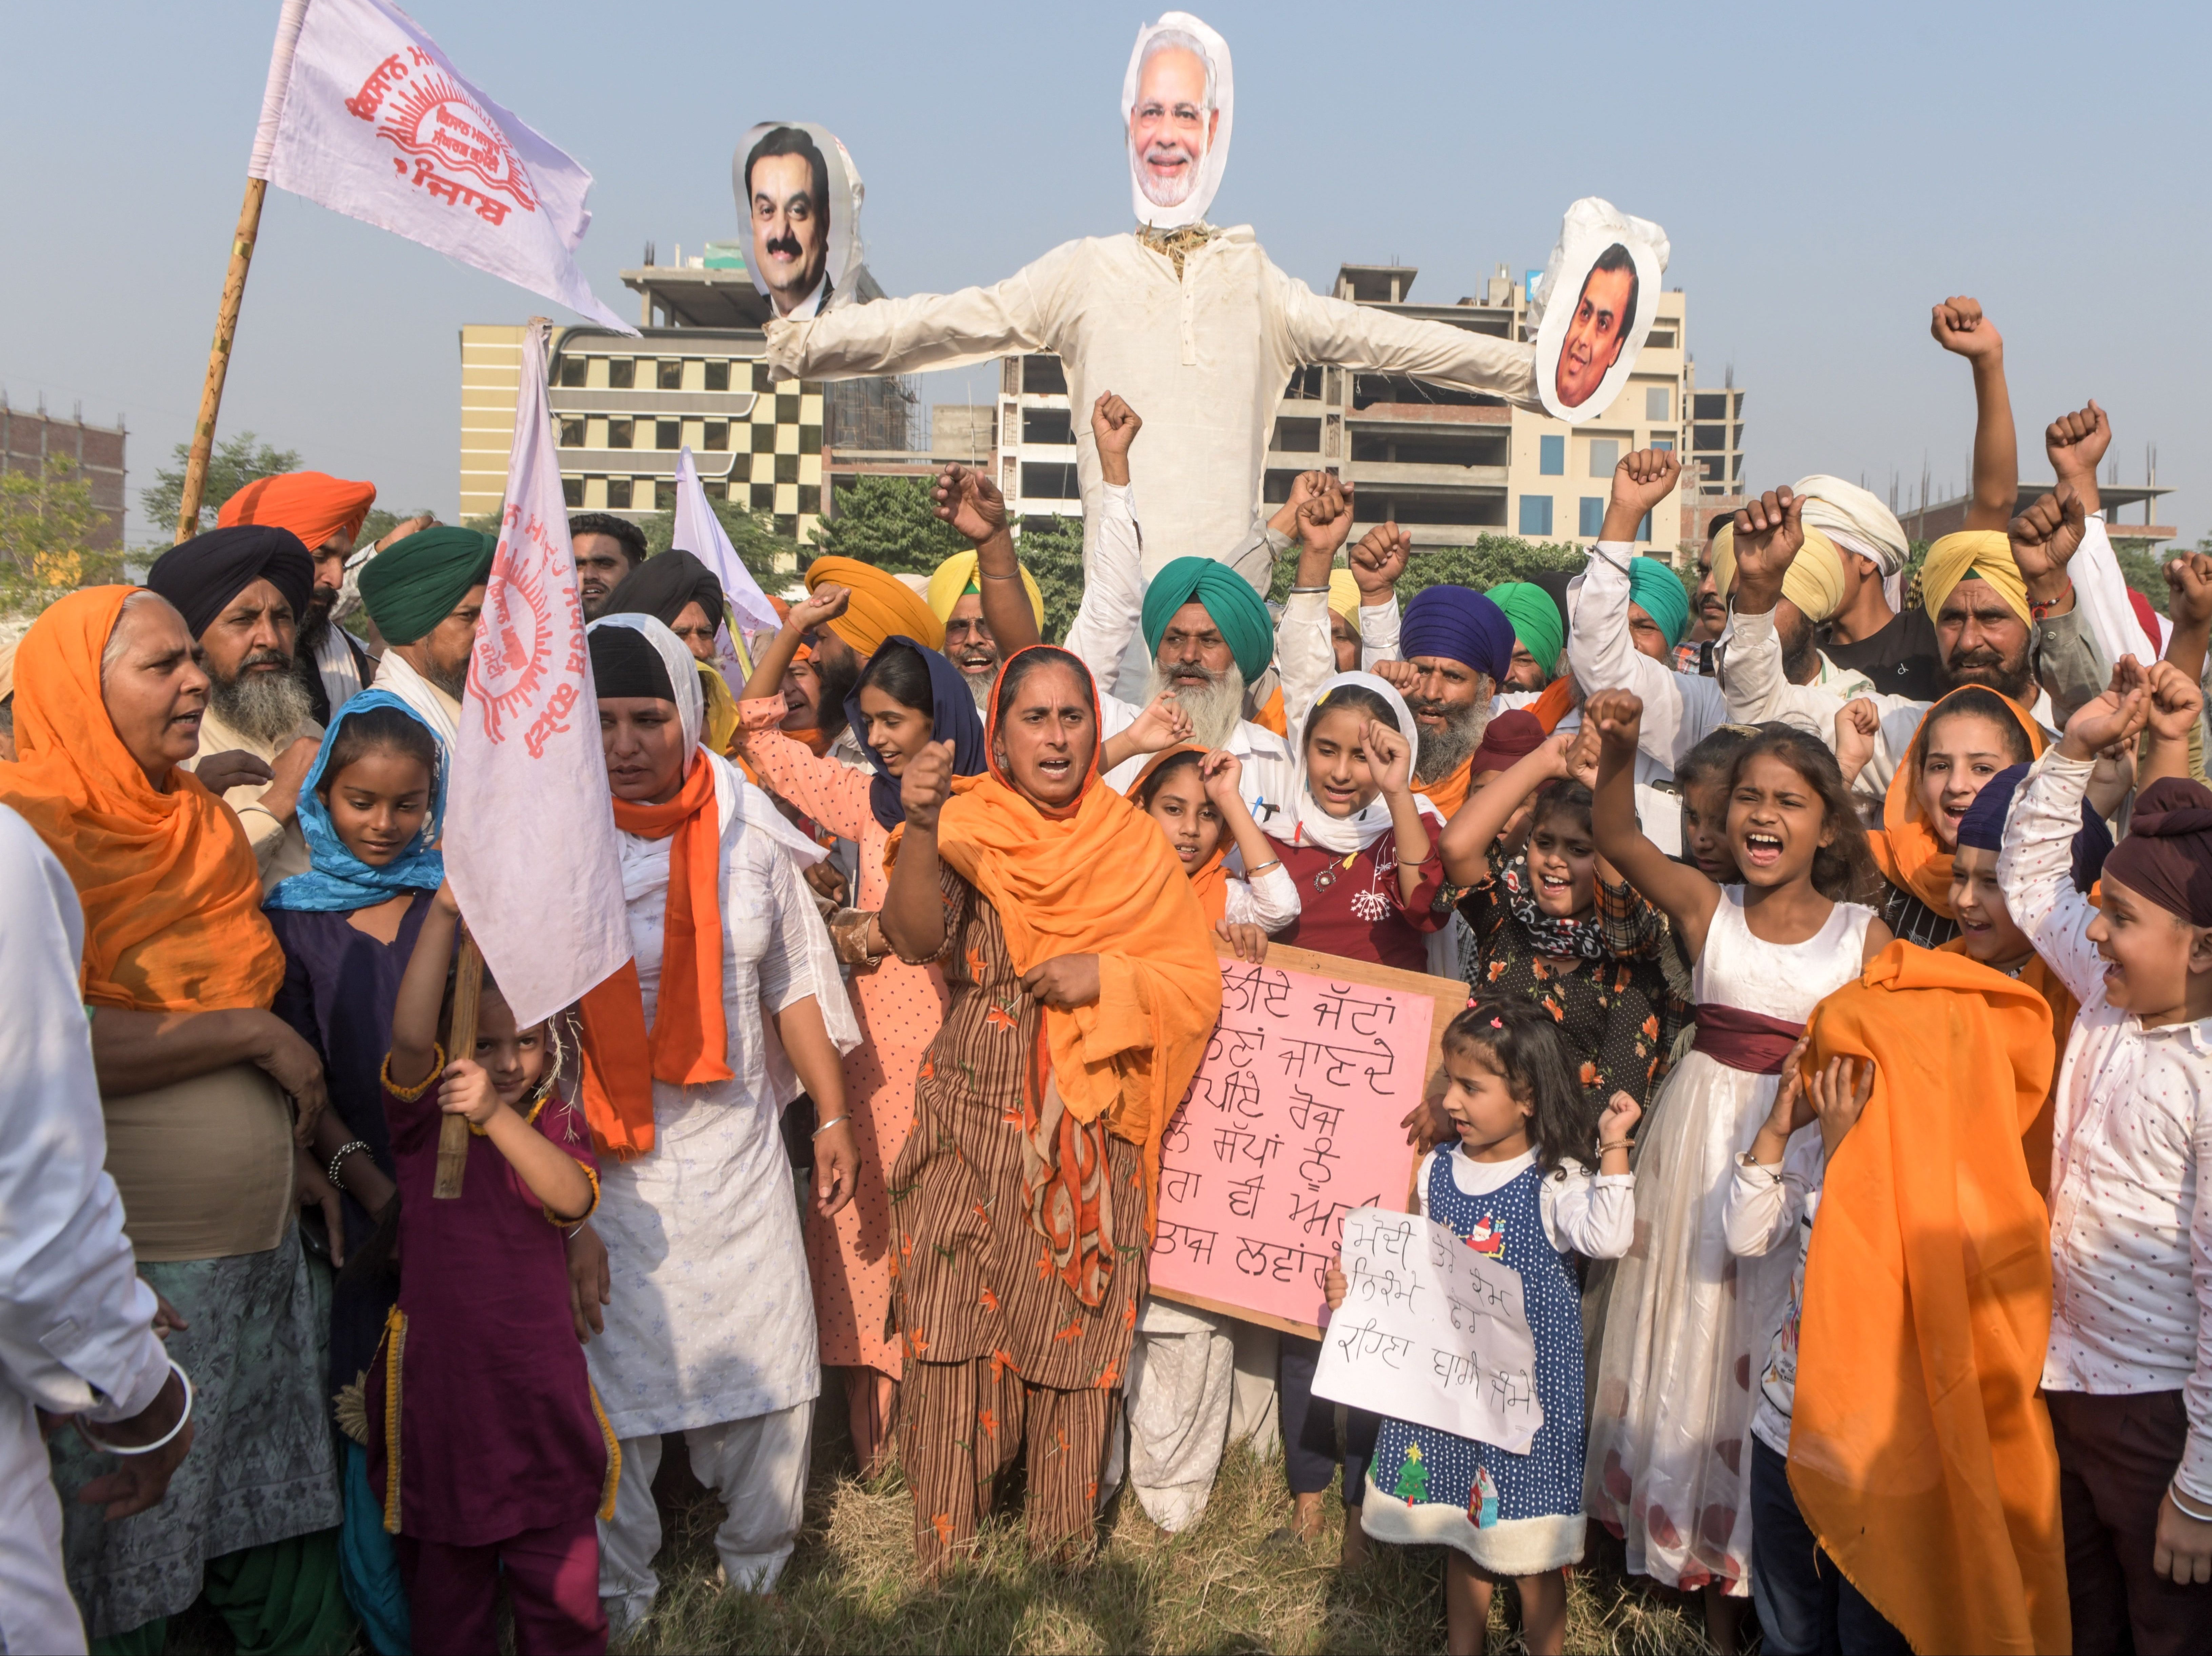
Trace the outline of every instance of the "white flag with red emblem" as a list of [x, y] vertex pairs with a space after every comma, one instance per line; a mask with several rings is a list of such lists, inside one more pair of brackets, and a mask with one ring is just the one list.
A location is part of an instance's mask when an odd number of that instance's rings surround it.
[[[675, 480], [675, 500], [672, 547], [691, 552], [720, 580], [726, 605], [740, 626], [749, 632], [779, 628], [781, 622], [750, 571], [744, 565], [704, 490], [691, 451], [687, 444], [679, 450]], [[719, 665], [735, 694], [742, 695], [749, 673], [740, 664], [726, 618], [720, 618], [716, 642]]]
[[605, 980], [632, 956], [612, 811], [555, 442], [546, 398], [548, 325], [539, 319], [527, 331], [501, 529], [470, 664], [448, 791], [450, 810], [440, 846], [463, 914], [520, 1028], [552, 1016]]
[[592, 218], [585, 203], [592, 179], [585, 168], [462, 76], [420, 27], [387, 0], [285, 0], [248, 172], [331, 209], [390, 230], [560, 303], [627, 335], [638, 331], [599, 301], [573, 259]]

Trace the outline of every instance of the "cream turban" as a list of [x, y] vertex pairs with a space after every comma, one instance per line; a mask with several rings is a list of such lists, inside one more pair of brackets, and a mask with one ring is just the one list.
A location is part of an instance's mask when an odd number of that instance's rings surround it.
[[1909, 543], [1899, 519], [1878, 498], [1864, 488], [1826, 475], [1812, 475], [1792, 484], [1793, 494], [1806, 500], [1802, 519], [1808, 529], [1819, 528], [1839, 546], [1875, 561], [1886, 576], [1900, 571], [1910, 555]]
[[[1826, 533], [1806, 522], [1804, 543], [1785, 573], [1781, 593], [1814, 626], [1831, 619], [1840, 607], [1844, 597], [1843, 567], [1836, 544]], [[1711, 567], [1716, 591], [1726, 599], [1735, 582], [1736, 567], [1732, 524], [1722, 527], [1711, 542]]]

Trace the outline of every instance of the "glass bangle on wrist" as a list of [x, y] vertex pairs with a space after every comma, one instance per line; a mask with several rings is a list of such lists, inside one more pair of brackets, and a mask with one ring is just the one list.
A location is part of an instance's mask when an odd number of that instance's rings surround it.
[[371, 1148], [366, 1141], [356, 1139], [342, 1145], [331, 1157], [326, 1168], [326, 1175], [330, 1184], [343, 1192], [345, 1188], [341, 1177], [342, 1165], [346, 1157], [356, 1150], [370, 1151]]
[[189, 1375], [173, 1357], [166, 1359], [169, 1368], [182, 1383], [185, 1393], [184, 1404], [178, 1420], [168, 1431], [155, 1441], [143, 1446], [127, 1447], [109, 1443], [95, 1436], [80, 1416], [75, 1422], [78, 1433], [88, 1444], [100, 1452], [121, 1456], [144, 1455], [162, 1448], [174, 1440], [191, 1417], [194, 1402], [194, 1390]]

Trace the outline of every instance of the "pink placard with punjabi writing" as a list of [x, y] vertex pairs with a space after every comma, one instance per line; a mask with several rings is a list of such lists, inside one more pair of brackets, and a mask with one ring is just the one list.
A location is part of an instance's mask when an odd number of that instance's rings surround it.
[[[1327, 1320], [1323, 1279], [1346, 1212], [1364, 1206], [1402, 1207], [1413, 1156], [1401, 1121], [1420, 1099], [1431, 1067], [1441, 996], [1465, 998], [1463, 986], [1347, 961], [1340, 964], [1362, 979], [1390, 978], [1391, 987], [1328, 974], [1332, 957], [1278, 948], [1265, 966], [1223, 961], [1224, 1007], [1200, 1071], [1164, 1137], [1158, 1223], [1151, 1259], [1151, 1287], [1164, 1295], [1312, 1330]], [[1285, 957], [1323, 968], [1315, 973], [1273, 963]]]

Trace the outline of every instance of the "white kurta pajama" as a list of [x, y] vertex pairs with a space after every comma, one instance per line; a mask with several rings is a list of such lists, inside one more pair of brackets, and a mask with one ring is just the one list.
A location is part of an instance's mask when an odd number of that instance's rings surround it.
[[[721, 1495], [729, 1511], [715, 1544], [731, 1586], [756, 1591], [772, 1585], [789, 1556], [800, 1524], [812, 1405], [821, 1386], [811, 1286], [778, 1119], [794, 1088], [765, 1018], [813, 996], [841, 1052], [856, 1044], [857, 1034], [824, 928], [766, 798], [717, 756], [699, 755], [714, 767], [721, 840], [719, 884], [730, 1081], [686, 1087], [654, 1081], [655, 1148], [633, 1161], [605, 1162], [594, 1225], [608, 1247], [612, 1288], [604, 1333], [586, 1347], [592, 1378], [624, 1459], [614, 1519], [600, 1523], [600, 1590], [618, 1627], [649, 1611], [658, 1584], [651, 1565], [662, 1538], [651, 1486], [664, 1432], [686, 1431], [695, 1473]], [[624, 893], [648, 1027], [657, 1007], [672, 839], [652, 840], [619, 834]]]
[[[1322, 364], [1406, 374], [1538, 408], [1532, 345], [1319, 295], [1271, 264], [1249, 226], [1229, 228], [1186, 255], [1180, 278], [1170, 258], [1127, 234], [1066, 242], [1000, 283], [944, 295], [915, 295], [839, 309], [810, 321], [771, 320], [767, 325], [768, 361], [775, 378], [834, 379], [974, 366], [1020, 350], [1057, 352], [1064, 366], [1076, 430], [1077, 467], [1089, 541], [1098, 517], [1103, 477], [1087, 414], [1097, 396], [1109, 390], [1125, 398], [1146, 423], [1129, 462], [1149, 511], [1145, 574], [1184, 554], [1224, 559], [1254, 543], [1266, 446], [1284, 388], [1296, 368]], [[1267, 571], [1245, 569], [1264, 590]]]
[[0, 806], [0, 975], [11, 987], [10, 1017], [0, 1022], [0, 1651], [56, 1653], [84, 1651], [87, 1635], [64, 1577], [61, 1511], [33, 1405], [58, 1414], [84, 1413], [97, 1422], [128, 1418], [149, 1406], [167, 1380], [168, 1363], [151, 1326], [155, 1296], [137, 1275], [117, 1186], [105, 1170], [106, 1137], [86, 1019], [77, 994], [83, 925], [77, 896], [63, 867], [15, 812]]

